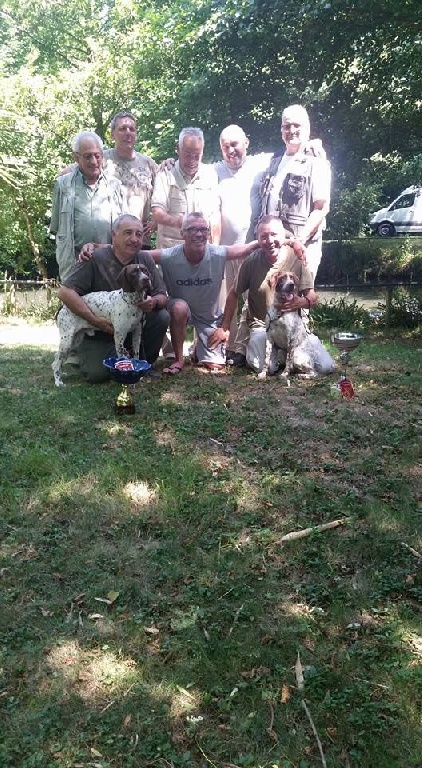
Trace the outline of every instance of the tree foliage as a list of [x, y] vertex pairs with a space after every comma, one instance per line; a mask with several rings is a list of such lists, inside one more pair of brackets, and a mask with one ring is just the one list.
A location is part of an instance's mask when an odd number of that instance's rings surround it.
[[175, 137], [185, 124], [199, 125], [205, 130], [207, 159], [219, 156], [218, 138], [221, 128], [232, 121], [241, 124], [251, 138], [251, 151], [274, 148], [280, 145], [279, 126], [281, 109], [289, 103], [300, 102], [309, 109], [314, 136], [321, 137], [334, 166], [334, 211], [338, 202], [336, 226], [351, 231], [352, 208], [363, 211], [378, 194], [393, 195], [400, 191], [402, 179], [417, 172], [415, 156], [422, 131], [420, 90], [421, 68], [420, 4], [415, 0], [386, 0], [382, 5], [374, 0], [285, 0], [181, 0], [140, 0], [3, 0], [0, 16], [0, 178], [1, 264], [15, 260], [16, 267], [42, 256], [46, 243], [45, 217], [56, 172], [69, 160], [70, 137], [83, 128], [94, 129], [107, 140], [110, 117], [121, 108], [133, 110], [139, 124], [140, 148], [158, 159], [173, 153]]

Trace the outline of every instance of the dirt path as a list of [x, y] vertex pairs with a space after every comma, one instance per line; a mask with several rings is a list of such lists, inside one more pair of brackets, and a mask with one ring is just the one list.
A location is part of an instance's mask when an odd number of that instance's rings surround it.
[[35, 323], [33, 324], [21, 319], [8, 317], [0, 320], [0, 347], [19, 346], [31, 346], [40, 347], [48, 349], [56, 349], [58, 345], [58, 330], [56, 326], [52, 321], [44, 323]]

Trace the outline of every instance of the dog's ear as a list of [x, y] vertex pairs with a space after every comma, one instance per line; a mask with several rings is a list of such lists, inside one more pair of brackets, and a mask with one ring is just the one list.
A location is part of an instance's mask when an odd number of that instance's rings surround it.
[[[117, 283], [119, 287], [123, 289], [124, 292], [133, 292], [133, 278], [134, 272], [133, 267], [136, 265], [128, 265], [123, 268], [117, 277]], [[137, 269], [134, 273], [136, 274]]]
[[276, 287], [279, 280], [286, 273], [277, 268], [272, 267], [268, 273], [267, 277], [268, 283], [271, 289], [274, 290]]

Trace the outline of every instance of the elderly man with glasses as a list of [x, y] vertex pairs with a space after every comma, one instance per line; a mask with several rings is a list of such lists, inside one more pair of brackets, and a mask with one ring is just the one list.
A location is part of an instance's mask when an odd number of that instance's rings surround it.
[[56, 258], [59, 268], [59, 277], [62, 282], [69, 276], [75, 265], [82, 246], [88, 242], [94, 245], [111, 243], [112, 222], [121, 214], [128, 210], [125, 190], [117, 179], [106, 177], [103, 172], [103, 143], [98, 135], [89, 131], [82, 131], [76, 135], [72, 143], [72, 148], [77, 167], [58, 178], [54, 187], [50, 231], [56, 235]]

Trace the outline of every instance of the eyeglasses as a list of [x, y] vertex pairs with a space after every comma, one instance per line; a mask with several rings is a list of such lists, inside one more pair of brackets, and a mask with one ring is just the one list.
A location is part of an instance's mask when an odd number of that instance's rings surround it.
[[190, 234], [208, 234], [210, 230], [209, 227], [197, 227], [193, 226], [185, 229], [184, 231], [189, 233]]
[[82, 153], [76, 152], [77, 155], [88, 161], [94, 158], [97, 162], [98, 161], [103, 158], [103, 154], [98, 152], [99, 153], [90, 152]]

